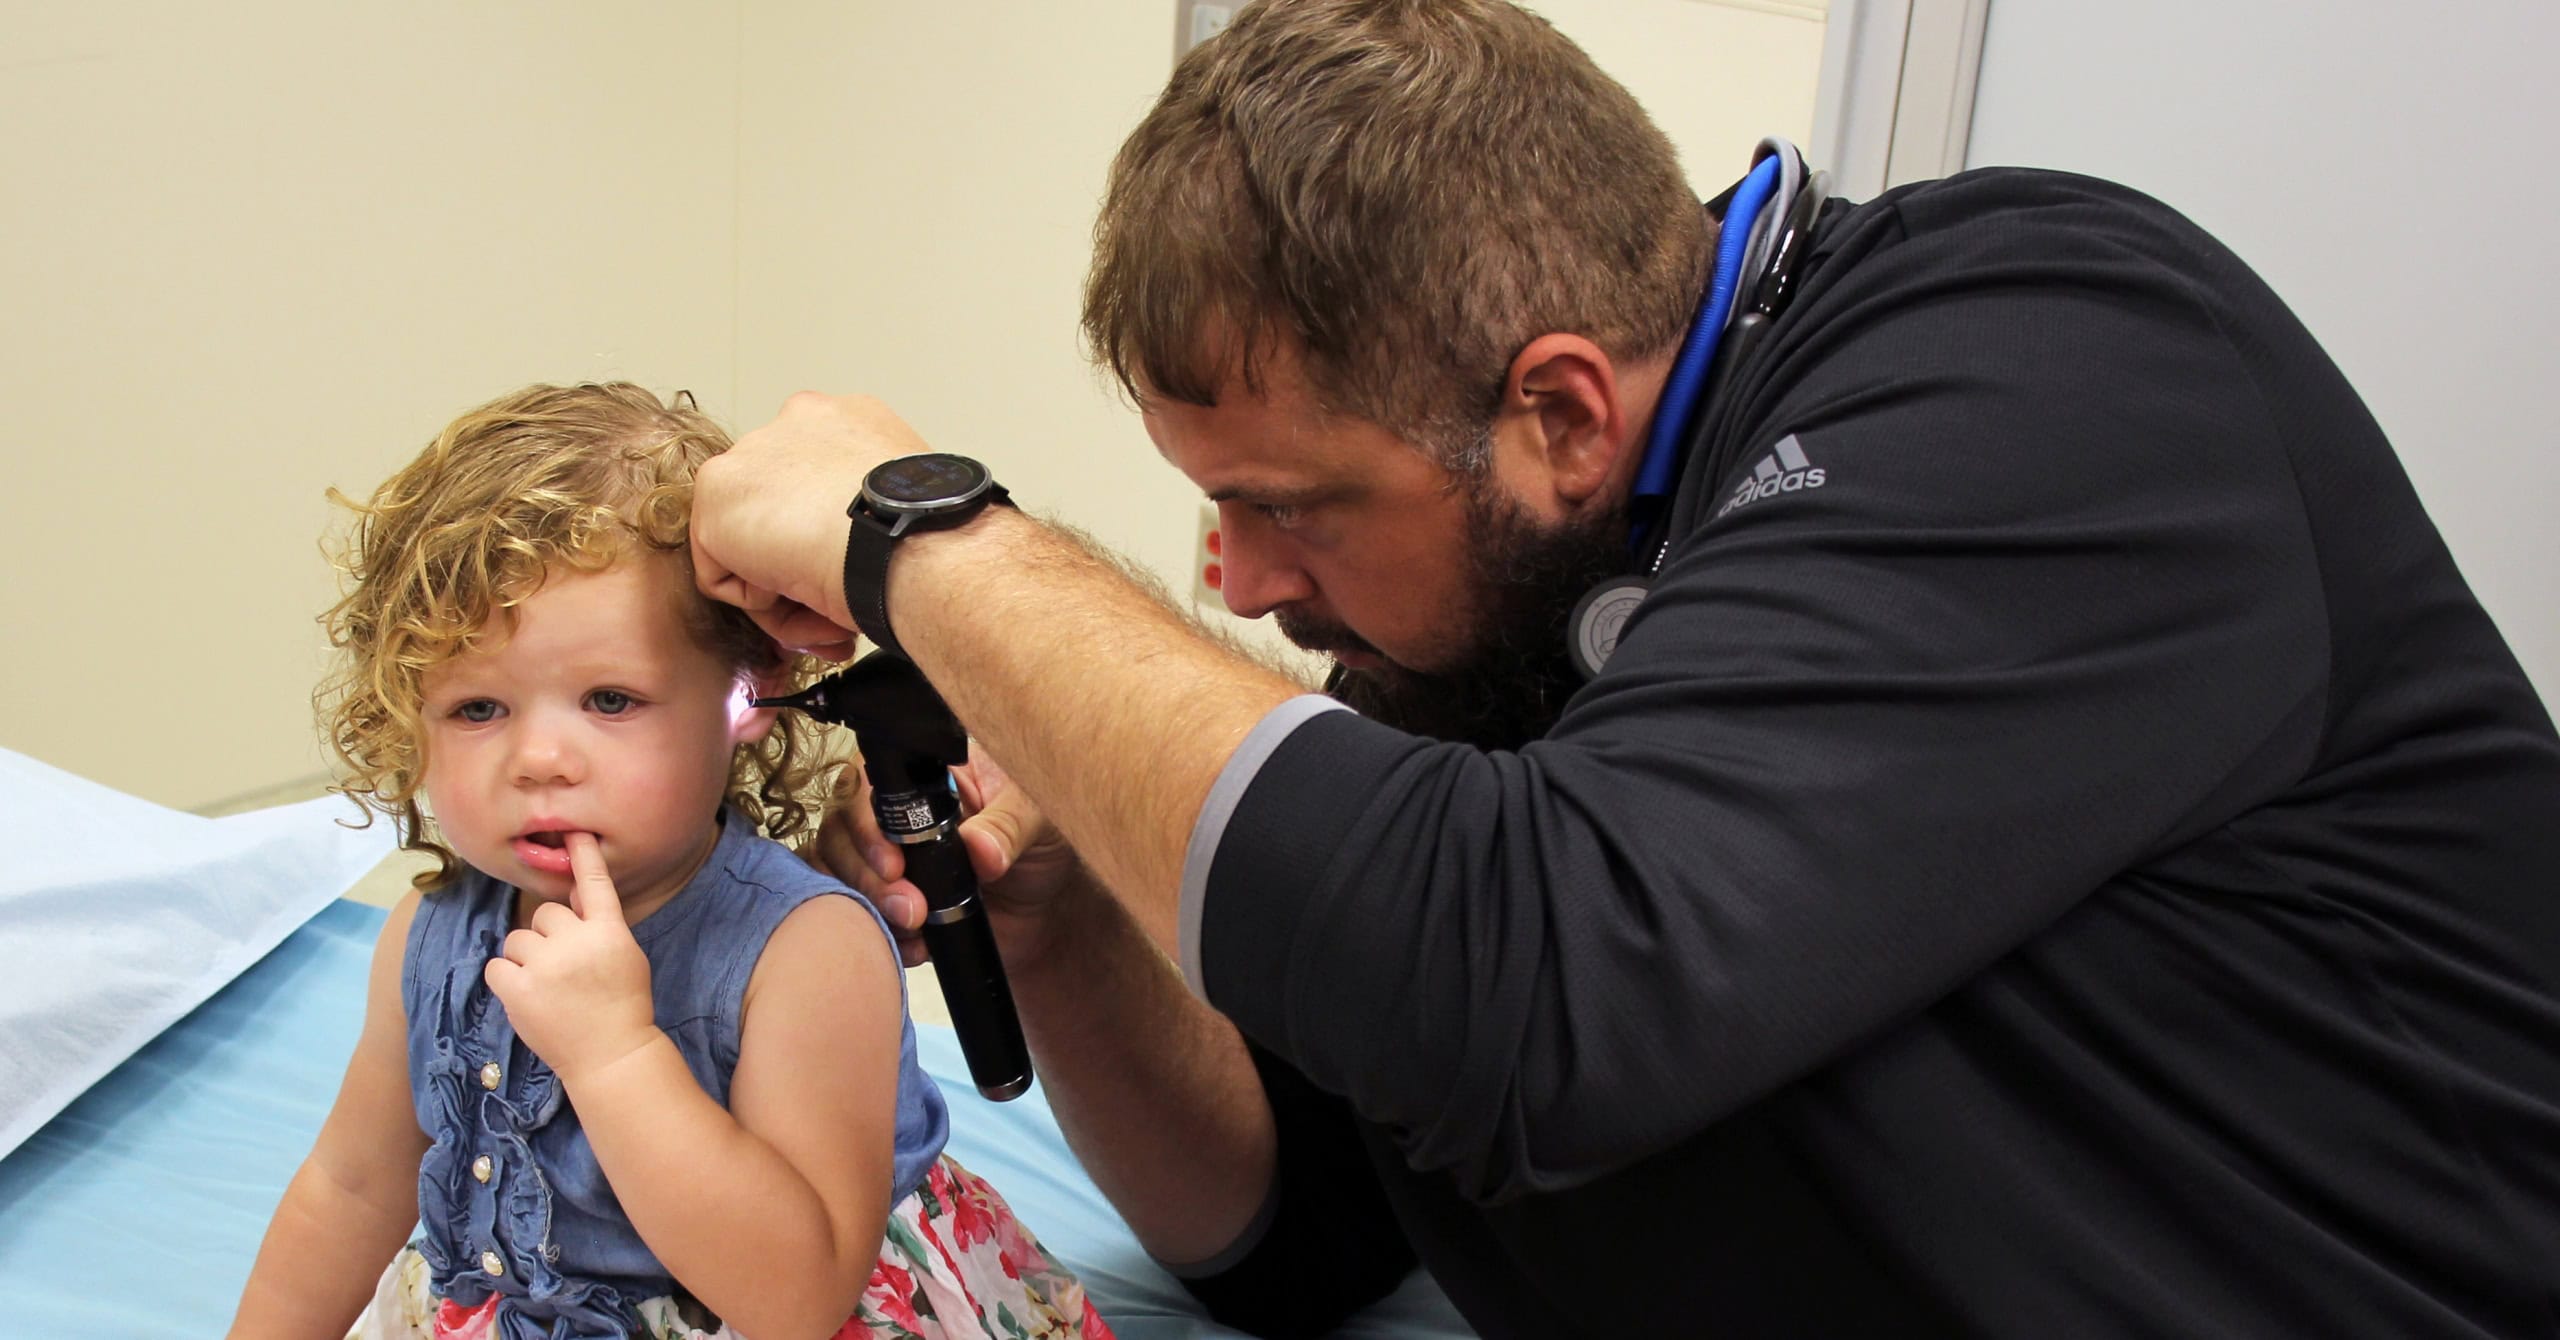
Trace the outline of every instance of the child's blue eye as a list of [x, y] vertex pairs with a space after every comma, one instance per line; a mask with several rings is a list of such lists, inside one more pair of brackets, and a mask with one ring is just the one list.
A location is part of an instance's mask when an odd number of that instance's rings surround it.
[[600, 689], [591, 692], [587, 697], [587, 706], [603, 715], [610, 716], [619, 715], [629, 710], [633, 705], [630, 696], [618, 690]]
[[501, 709], [495, 702], [485, 699], [474, 699], [458, 704], [453, 710], [453, 715], [469, 723], [484, 724], [495, 719]]

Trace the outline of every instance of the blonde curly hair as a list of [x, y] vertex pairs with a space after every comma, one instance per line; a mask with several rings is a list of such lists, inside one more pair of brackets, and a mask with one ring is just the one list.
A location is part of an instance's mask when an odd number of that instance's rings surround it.
[[[427, 766], [421, 683], [431, 669], [478, 647], [559, 565], [594, 573], [638, 552], [679, 567], [685, 623], [695, 642], [745, 676], [794, 690], [817, 676], [819, 661], [781, 652], [743, 612], [694, 592], [686, 553], [692, 482], [697, 467], [730, 446], [729, 437], [681, 392], [671, 404], [635, 384], [531, 386], [470, 411], [445, 428], [419, 456], [359, 503], [332, 489], [328, 497], [355, 513], [352, 533], [334, 558], [345, 594], [321, 619], [338, 656], [314, 697], [324, 735], [343, 767], [339, 792], [393, 821], [402, 845], [438, 859], [414, 884], [428, 890], [450, 881], [461, 862], [432, 829], [418, 802]], [[787, 713], [762, 740], [739, 744], [732, 761], [726, 799], [771, 837], [788, 839], [811, 827], [841, 761], [822, 757], [812, 724]]]

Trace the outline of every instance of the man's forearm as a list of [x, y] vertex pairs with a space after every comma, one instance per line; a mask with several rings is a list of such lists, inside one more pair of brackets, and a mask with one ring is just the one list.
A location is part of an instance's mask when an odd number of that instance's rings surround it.
[[1044, 809], [1162, 954], [1176, 954], [1179, 891], [1185, 850], [1196, 818], [1228, 757], [1256, 723], [1301, 687], [1218, 643], [1075, 536], [998, 507], [960, 529], [911, 536], [890, 566], [890, 601], [900, 640], [967, 726]]
[[1269, 1193], [1275, 1162], [1272, 1112], [1243, 1041], [1232, 1025], [1188, 992], [1173, 964], [1153, 947], [1123, 907], [1098, 887], [1064, 895], [1046, 919], [1048, 933], [1039, 954], [1009, 959], [1013, 986], [1048, 1098], [1073, 1151], [1146, 1248], [1161, 1260], [1177, 1263], [1205, 1260], [1222, 1252], [1247, 1228]]
[[1233, 748], [1269, 710], [1300, 688], [1220, 645], [1075, 537], [998, 508], [963, 530], [909, 539], [892, 565], [890, 602], [901, 639], [965, 723], [1078, 848], [1096, 885], [1060, 898], [1041, 953], [1011, 962], [1022, 1017], [1060, 1123], [1076, 1153], [1149, 1250], [1166, 1261], [1204, 1260], [1231, 1245], [1266, 1199], [1274, 1167], [1272, 1117], [1250, 1058], [1233, 1026], [1189, 993], [1173, 963], [1183, 858], [1194, 821]]

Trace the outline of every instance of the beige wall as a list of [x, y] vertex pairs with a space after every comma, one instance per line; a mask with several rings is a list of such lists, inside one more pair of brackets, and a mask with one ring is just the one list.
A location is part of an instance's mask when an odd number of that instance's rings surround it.
[[[1198, 503], [1077, 351], [1075, 313], [1092, 212], [1108, 159], [1170, 67], [1171, 0], [980, 6], [804, 0], [638, 6], [601, 0], [389, 6], [258, 0], [212, 9], [111, 0], [20, 11], [0, 79], [0, 384], [12, 409], [0, 508], [1, 744], [161, 802], [192, 807], [311, 779], [323, 765], [306, 708], [322, 650], [312, 620], [334, 591], [315, 544], [331, 520], [322, 489], [367, 490], [456, 411], [526, 380], [624, 376], [664, 390], [687, 386], [732, 426], [751, 427], [802, 385], [883, 394], [939, 445], [984, 455], [1028, 502], [1086, 526], [1187, 590]], [[1552, 0], [1542, 8], [1642, 96], [1677, 139], [1703, 192], [1722, 189], [1760, 133], [1808, 134], [1822, 27], [1796, 12], [1686, 0]]]
[[162, 803], [195, 807], [320, 770], [307, 704], [321, 648], [313, 620], [335, 588], [314, 546], [330, 519], [324, 487], [366, 491], [456, 411], [525, 380], [616, 376], [732, 398], [737, 13], [733, 6], [455, 3], [392, 6], [262, 0], [213, 7], [114, 1], [14, 8], [0, 88], [0, 398], [5, 398], [9, 486], [0, 504], [1, 743]]
[[1781, 135], [1802, 146], [1810, 141], [1824, 33], [1821, 0], [1767, 0], [1726, 4], [1708, 0], [1526, 0], [1632, 91], [1676, 144], [1693, 185], [1704, 198], [1722, 191], [1748, 169], [1750, 151], [1763, 135]]
[[1065, 515], [1160, 571], [1180, 572], [1188, 548], [1189, 489], [1155, 460], [1133, 418], [1089, 371], [1077, 347], [1076, 313], [1094, 210], [1109, 157], [1159, 89], [1170, 66], [1171, 3], [1007, 6], [922, 5], [779, 0], [749, 6], [741, 119], [740, 416], [768, 410], [802, 387], [878, 394], [934, 444], [980, 456], [1028, 506]]

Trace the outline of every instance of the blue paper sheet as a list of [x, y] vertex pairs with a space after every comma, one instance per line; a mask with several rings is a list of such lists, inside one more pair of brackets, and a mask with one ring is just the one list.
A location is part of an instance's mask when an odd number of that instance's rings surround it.
[[[0, 1333], [34, 1336], [218, 1336], [226, 1326], [269, 1217], [324, 1118], [360, 1028], [366, 969], [382, 910], [342, 901], [330, 905], [257, 964], [94, 1086], [0, 1165]], [[1038, 1089], [1009, 1105], [978, 1099], [949, 1030], [919, 1026], [920, 1051], [953, 1105], [953, 1154], [996, 1186], [1051, 1250], [1078, 1270], [1119, 1334], [1132, 1340], [1233, 1335], [1202, 1320], [1173, 1280], [1152, 1264], [1071, 1158]], [[1399, 1293], [1354, 1322], [1346, 1337], [1469, 1335], [1434, 1287], [1417, 1274]]]

